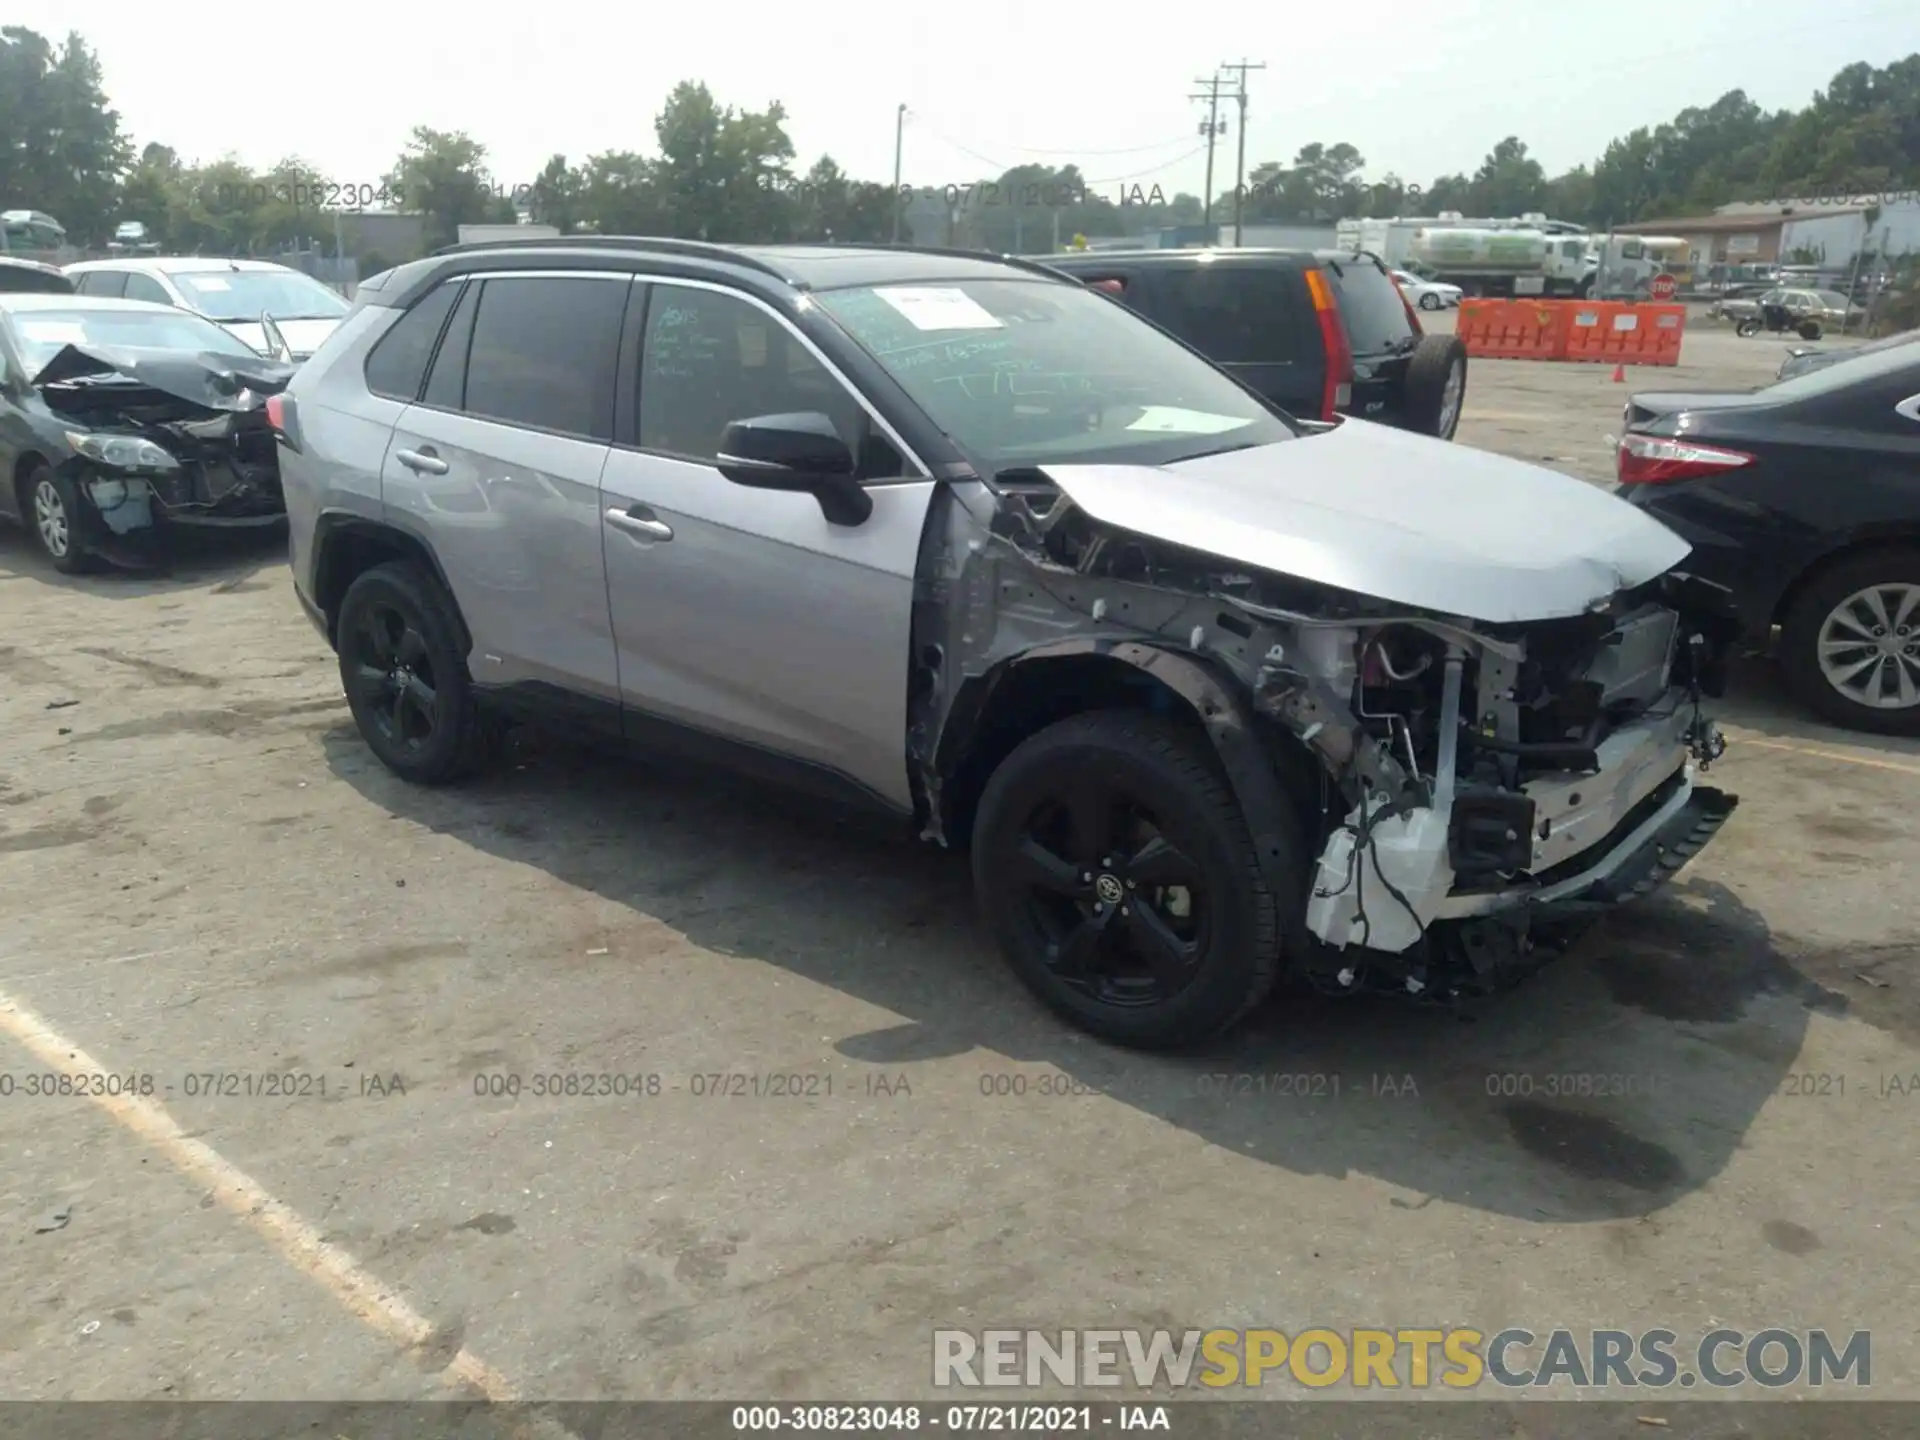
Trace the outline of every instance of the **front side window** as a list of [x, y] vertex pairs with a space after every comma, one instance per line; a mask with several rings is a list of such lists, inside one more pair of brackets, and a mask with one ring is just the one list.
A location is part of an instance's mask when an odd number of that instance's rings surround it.
[[164, 288], [155, 280], [144, 274], [129, 272], [126, 277], [125, 298], [149, 303], [171, 305], [173, 301]]
[[810, 412], [826, 415], [849, 448], [858, 451], [864, 439], [864, 415], [857, 401], [784, 324], [742, 297], [663, 283], [654, 286], [649, 304], [639, 378], [638, 443], [643, 448], [701, 460], [715, 459], [727, 424], [756, 417]]
[[920, 408], [972, 458], [994, 470], [1052, 463], [1129, 462], [1155, 464], [1293, 438], [1293, 429], [1227, 375], [1121, 306], [1072, 283], [999, 278], [922, 286], [857, 287], [816, 293], [815, 302], [898, 381]]
[[468, 356], [462, 409], [473, 416], [595, 440], [610, 441], [620, 332], [631, 282], [615, 277], [516, 276], [485, 279], [477, 304]]

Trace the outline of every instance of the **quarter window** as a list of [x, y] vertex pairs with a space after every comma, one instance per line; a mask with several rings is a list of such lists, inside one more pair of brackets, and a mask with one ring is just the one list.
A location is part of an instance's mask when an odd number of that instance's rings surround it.
[[375, 394], [411, 403], [418, 398], [436, 343], [461, 286], [457, 280], [439, 285], [398, 319], [374, 345], [365, 363], [365, 376], [369, 389]]

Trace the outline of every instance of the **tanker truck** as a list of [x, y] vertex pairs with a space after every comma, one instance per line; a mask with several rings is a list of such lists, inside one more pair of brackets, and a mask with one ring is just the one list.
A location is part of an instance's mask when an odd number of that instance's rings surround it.
[[1346, 218], [1336, 224], [1336, 246], [1342, 250], [1371, 252], [1391, 267], [1407, 267], [1415, 258], [1412, 252], [1415, 239], [1427, 230], [1531, 231], [1550, 236], [1585, 236], [1583, 226], [1554, 220], [1539, 212], [1515, 217], [1468, 217], [1457, 211], [1443, 211], [1434, 217]]
[[1423, 227], [1414, 233], [1407, 248], [1407, 264], [1426, 278], [1457, 286], [1468, 296], [1586, 297], [1591, 291], [1596, 270], [1589, 235], [1571, 229], [1557, 234], [1535, 229], [1449, 226]]

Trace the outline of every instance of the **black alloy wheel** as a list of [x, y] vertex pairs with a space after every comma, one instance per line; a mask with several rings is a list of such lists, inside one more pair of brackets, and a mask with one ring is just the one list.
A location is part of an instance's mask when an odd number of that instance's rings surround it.
[[417, 564], [394, 562], [374, 567], [356, 578], [341, 600], [335, 631], [342, 685], [362, 737], [385, 766], [408, 781], [432, 785], [462, 779], [484, 768], [493, 754], [496, 731], [479, 709], [467, 672], [454, 602], [436, 578]]
[[[1141, 1048], [1171, 1048], [1203, 1040], [1230, 1027], [1270, 993], [1280, 974], [1282, 906], [1304, 904], [1305, 881], [1277, 899], [1259, 860], [1239, 805], [1204, 734], [1164, 716], [1120, 710], [1091, 712], [1056, 723], [1023, 741], [993, 772], [981, 799], [972, 834], [973, 865], [980, 913], [1018, 977], [1057, 1013], [1103, 1039]], [[1297, 840], [1289, 836], [1282, 870], [1302, 875]]]
[[356, 616], [353, 633], [341, 638], [351, 648], [353, 695], [383, 741], [397, 753], [415, 757], [432, 742], [439, 719], [433, 666], [423, 635], [395, 605], [378, 603], [362, 607]]
[[1193, 984], [1208, 936], [1209, 898], [1202, 868], [1165, 833], [1156, 814], [1108, 776], [1081, 770], [1040, 800], [1028, 817], [1015, 852], [1022, 916], [1059, 981], [1108, 1006], [1162, 1005]]

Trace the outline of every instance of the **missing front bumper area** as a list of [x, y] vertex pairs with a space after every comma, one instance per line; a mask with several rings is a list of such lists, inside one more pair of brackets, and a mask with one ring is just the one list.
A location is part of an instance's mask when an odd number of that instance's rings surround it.
[[1323, 989], [1389, 991], [1438, 1002], [1496, 993], [1560, 957], [1607, 912], [1636, 901], [1659, 889], [1706, 846], [1738, 806], [1738, 797], [1677, 775], [1672, 790], [1663, 792], [1651, 815], [1639, 820], [1597, 860], [1573, 874], [1560, 876], [1507, 905], [1510, 896], [1501, 896], [1502, 908], [1437, 920], [1423, 931], [1418, 944], [1399, 954], [1327, 951], [1320, 957], [1311, 978]]

